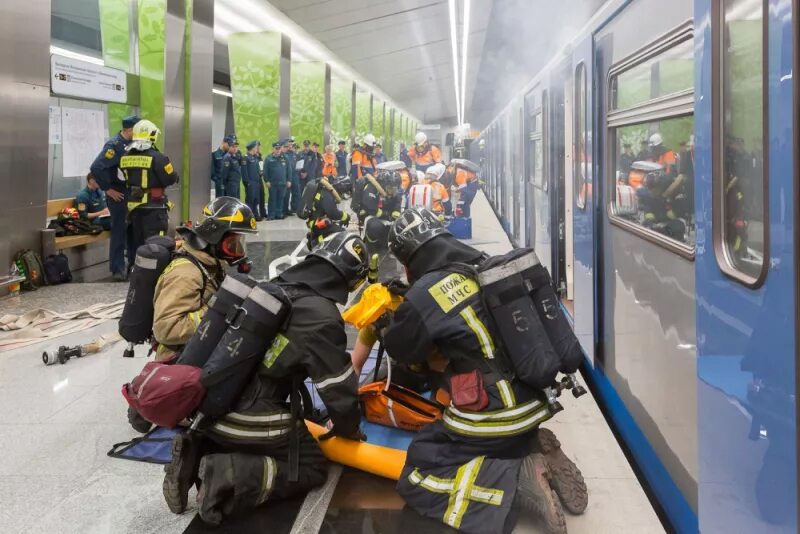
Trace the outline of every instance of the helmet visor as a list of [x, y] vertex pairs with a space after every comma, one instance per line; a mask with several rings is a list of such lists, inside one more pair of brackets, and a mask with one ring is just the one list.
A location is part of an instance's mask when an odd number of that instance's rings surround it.
[[235, 233], [227, 233], [220, 242], [219, 246], [223, 259], [234, 265], [247, 257], [245, 236]]

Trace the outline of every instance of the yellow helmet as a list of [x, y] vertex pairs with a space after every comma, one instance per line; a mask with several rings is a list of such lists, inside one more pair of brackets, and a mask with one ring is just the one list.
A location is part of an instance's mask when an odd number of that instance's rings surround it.
[[134, 125], [132, 137], [134, 141], [149, 141], [154, 144], [155, 144], [160, 133], [160, 131], [154, 123], [148, 120], [141, 120]]

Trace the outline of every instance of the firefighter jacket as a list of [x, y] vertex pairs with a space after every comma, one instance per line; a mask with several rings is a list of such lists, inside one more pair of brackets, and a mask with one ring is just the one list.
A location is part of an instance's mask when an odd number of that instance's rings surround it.
[[327, 218], [334, 223], [338, 223], [346, 227], [349, 220], [349, 214], [339, 208], [336, 197], [332, 191], [327, 188], [324, 184], [320, 184], [318, 188], [315, 196], [311, 215], [308, 221], [308, 226], [313, 226], [317, 220]]
[[360, 192], [360, 202], [358, 203], [359, 215], [361, 217], [372, 216], [391, 221], [400, 216], [402, 205], [403, 196], [401, 192], [391, 197], [390, 198], [374, 177], [370, 176], [363, 180], [363, 188]]
[[187, 343], [194, 333], [207, 309], [207, 304], [221, 283], [224, 273], [218, 260], [206, 252], [192, 248], [184, 242], [178, 247], [175, 258], [164, 270], [157, 281], [154, 296], [154, 309], [153, 332], [155, 340], [163, 346], [176, 349]]
[[179, 177], [168, 157], [153, 147], [145, 150], [132, 149], [120, 158], [119, 167], [125, 176], [128, 195], [128, 209], [132, 210], [143, 205], [153, 205], [162, 206], [167, 204], [165, 189], [179, 181]]
[[373, 155], [361, 149], [354, 149], [351, 159], [351, 174], [354, 179], [359, 179], [367, 174], [376, 175], [377, 163]]
[[[539, 393], [523, 383], [526, 369], [511, 369], [491, 331], [491, 321], [481, 299], [477, 282], [451, 265], [457, 262], [475, 264], [480, 261], [480, 252], [460, 243], [450, 236], [440, 236], [423, 245], [412, 259], [425, 263], [424, 268], [412, 263], [409, 267], [414, 282], [394, 316], [384, 335], [384, 344], [389, 355], [401, 363], [410, 365], [427, 363], [428, 356], [439, 353], [449, 361], [444, 374], [452, 397], [457, 396], [452, 387], [458, 377], [477, 371], [481, 375], [486, 397], [485, 405], [478, 409], [465, 409], [453, 404], [444, 412], [443, 423], [448, 430], [463, 436], [478, 436], [490, 433], [494, 436], [514, 436], [527, 432], [551, 416]], [[486, 418], [475, 413], [492, 414]]]

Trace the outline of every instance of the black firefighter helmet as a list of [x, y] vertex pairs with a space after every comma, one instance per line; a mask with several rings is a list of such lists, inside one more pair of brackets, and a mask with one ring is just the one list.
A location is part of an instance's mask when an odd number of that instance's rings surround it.
[[389, 233], [389, 248], [399, 262], [407, 266], [412, 257], [420, 247], [435, 237], [449, 233], [439, 218], [430, 210], [423, 208], [410, 208], [402, 213], [392, 224]]
[[379, 169], [376, 179], [389, 197], [395, 196], [401, 187], [402, 177], [398, 170], [387, 170]]
[[366, 278], [369, 267], [369, 260], [366, 246], [361, 238], [356, 233], [341, 231], [326, 237], [319, 246], [312, 251], [309, 256], [319, 257], [332, 265], [341, 275], [347, 283], [348, 291], [352, 291]]
[[224, 196], [215, 199], [203, 208], [204, 219], [196, 227], [179, 227], [178, 232], [181, 236], [191, 247], [201, 250], [208, 249], [215, 256], [230, 262], [234, 262], [244, 257], [244, 242], [237, 237], [241, 234], [254, 234], [258, 233], [256, 221], [251, 209], [239, 199]]

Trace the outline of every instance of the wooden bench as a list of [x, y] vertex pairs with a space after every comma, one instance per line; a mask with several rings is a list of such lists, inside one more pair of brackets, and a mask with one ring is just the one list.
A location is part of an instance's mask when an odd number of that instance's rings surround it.
[[[96, 235], [70, 235], [56, 238], [54, 230], [45, 229], [42, 233], [42, 256], [45, 257], [58, 251], [90, 244], [109, 239], [111, 234], [110, 231], [104, 231]], [[63, 209], [73, 207], [73, 198], [49, 200], [47, 204], [47, 219], [56, 218]]]

